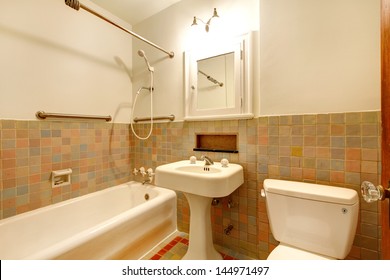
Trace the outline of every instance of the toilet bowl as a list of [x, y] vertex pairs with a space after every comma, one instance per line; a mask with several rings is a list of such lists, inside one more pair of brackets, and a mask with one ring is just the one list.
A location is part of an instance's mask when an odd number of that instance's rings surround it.
[[271, 231], [275, 239], [281, 243], [270, 253], [268, 260], [292, 260], [296, 259], [305, 260], [315, 259], [320, 260], [343, 259], [347, 256], [351, 249], [355, 234], [357, 224], [359, 207], [359, 200], [357, 192], [351, 189], [322, 185], [271, 179], [265, 179], [264, 184], [267, 210]]

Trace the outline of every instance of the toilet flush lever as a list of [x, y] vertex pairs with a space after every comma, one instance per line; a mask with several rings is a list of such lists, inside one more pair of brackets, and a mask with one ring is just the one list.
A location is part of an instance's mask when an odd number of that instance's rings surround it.
[[366, 181], [364, 181], [361, 185], [361, 193], [363, 197], [364, 200], [369, 203], [374, 202], [380, 200], [385, 200], [386, 198], [390, 198], [390, 190], [389, 188], [385, 189], [384, 187], [380, 185], [376, 186], [370, 182]]

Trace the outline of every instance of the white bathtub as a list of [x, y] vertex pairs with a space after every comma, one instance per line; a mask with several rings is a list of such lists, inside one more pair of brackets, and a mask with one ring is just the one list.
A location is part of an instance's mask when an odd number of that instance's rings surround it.
[[176, 231], [176, 193], [170, 190], [134, 182], [129, 182], [117, 186], [21, 214], [0, 221], [0, 259], [118, 259], [139, 259], [156, 245]]

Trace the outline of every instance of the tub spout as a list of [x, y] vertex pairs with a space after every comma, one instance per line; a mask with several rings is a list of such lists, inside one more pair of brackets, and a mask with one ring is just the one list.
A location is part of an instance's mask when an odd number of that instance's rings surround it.
[[152, 168], [149, 168], [146, 172], [147, 178], [148, 179], [144, 180], [142, 184], [148, 183], [152, 183], [153, 179], [153, 177], [155, 173], [154, 173]]

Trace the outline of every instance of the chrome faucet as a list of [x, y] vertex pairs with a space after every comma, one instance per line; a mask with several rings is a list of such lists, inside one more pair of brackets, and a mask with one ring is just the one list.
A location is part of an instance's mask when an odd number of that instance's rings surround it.
[[207, 166], [208, 165], [212, 165], [215, 163], [207, 156], [203, 155], [200, 157], [202, 158], [200, 159], [205, 161], [205, 165]]

